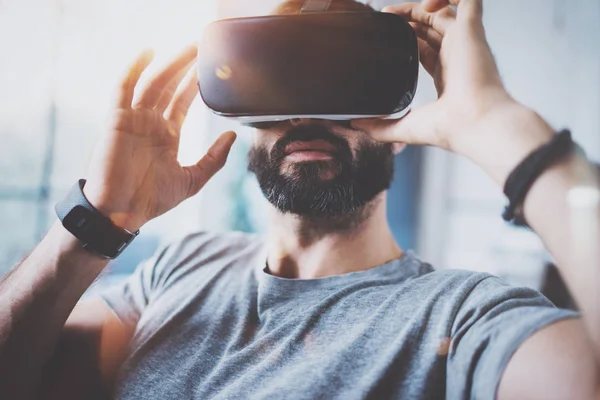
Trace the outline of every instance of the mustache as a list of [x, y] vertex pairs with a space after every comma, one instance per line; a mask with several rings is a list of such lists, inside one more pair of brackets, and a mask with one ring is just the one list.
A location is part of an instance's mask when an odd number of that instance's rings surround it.
[[287, 131], [283, 136], [276, 141], [271, 152], [271, 160], [275, 162], [281, 161], [285, 156], [285, 148], [291, 143], [297, 141], [304, 141], [323, 140], [328, 142], [335, 147], [336, 153], [346, 159], [351, 159], [352, 155], [350, 147], [346, 140], [338, 136], [325, 126], [316, 124], [312, 125], [304, 125], [296, 126]]

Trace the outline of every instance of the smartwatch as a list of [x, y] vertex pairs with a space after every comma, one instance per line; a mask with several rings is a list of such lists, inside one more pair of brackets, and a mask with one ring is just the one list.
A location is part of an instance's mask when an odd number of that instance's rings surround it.
[[72, 187], [65, 198], [56, 204], [55, 210], [64, 227], [78, 239], [83, 243], [83, 247], [94, 252], [99, 254], [105, 258], [114, 259], [122, 253], [139, 233], [139, 229], [135, 234], [117, 226], [106, 216], [89, 203], [83, 192], [86, 181], [85, 179], [80, 179], [77, 184]]

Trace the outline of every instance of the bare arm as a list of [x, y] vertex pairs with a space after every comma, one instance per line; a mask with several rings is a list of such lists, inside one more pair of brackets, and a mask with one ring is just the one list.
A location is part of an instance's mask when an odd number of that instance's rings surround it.
[[[64, 398], [82, 398], [83, 391], [110, 385], [134, 327], [125, 326], [119, 322], [106, 305], [98, 300], [84, 302], [75, 307], [81, 296], [107, 264], [107, 260], [82, 248], [80, 243], [58, 221], [38, 246], [17, 268], [0, 282], [0, 392], [3, 398], [17, 399], [31, 398], [37, 395]], [[154, 76], [146, 87], [137, 91], [138, 96], [134, 100], [134, 92], [140, 76], [152, 59], [151, 53], [145, 53], [131, 66], [121, 84], [112, 127], [95, 149], [84, 191], [89, 201], [118, 226], [135, 231], [148, 221], [168, 211], [199, 191], [203, 186], [224, 164], [235, 137], [233, 132], [222, 134], [196, 165], [182, 167], [177, 160], [180, 130], [188, 110], [197, 93], [196, 80], [192, 67], [198, 49], [191, 45], [172, 62]]]
[[83, 249], [76, 239], [60, 225], [56, 224], [29, 257], [14, 271], [0, 283], [0, 370], [0, 392], [10, 394], [8, 398], [29, 398], [33, 393], [34, 387], [41, 377], [42, 367], [51, 356], [64, 324], [79, 298], [107, 264], [106, 260]]
[[122, 323], [104, 301], [97, 298], [83, 300], [77, 304], [62, 329], [52, 355], [48, 362], [43, 366], [41, 383], [36, 391], [38, 399], [100, 399], [109, 398], [119, 369], [127, 354], [128, 345], [136, 326], [128, 326]]
[[[600, 189], [598, 185], [600, 180], [594, 167], [582, 159], [573, 156], [541, 174], [530, 190], [524, 204], [524, 212], [529, 224], [541, 238], [554, 257], [561, 273], [581, 310], [583, 319], [562, 321], [544, 328], [525, 341], [511, 359], [503, 376], [498, 392], [498, 399], [600, 399], [600, 299], [598, 292], [600, 285], [600, 206], [598, 202], [572, 207], [568, 200], [572, 189], [583, 186], [592, 191]], [[542, 142], [549, 140], [554, 131], [532, 111], [516, 106], [491, 116], [482, 127], [499, 139], [497, 146], [504, 146], [504, 152], [488, 152], [481, 150], [472, 158], [502, 185], [515, 161], [507, 159], [506, 155], [529, 153], [538, 145], [527, 142], [532, 138], [539, 137]]]
[[[355, 126], [363, 129], [380, 141], [435, 145], [468, 157], [487, 172], [501, 187], [510, 173], [530, 152], [549, 141], [554, 133], [550, 126], [534, 112], [515, 101], [504, 88], [493, 57], [486, 40], [482, 19], [482, 0], [425, 0], [421, 3], [404, 3], [389, 7], [386, 11], [401, 15], [411, 23], [418, 35], [422, 64], [433, 77], [440, 97], [437, 101], [412, 112], [401, 121], [367, 120], [354, 122]], [[567, 199], [572, 189], [580, 185], [586, 185], [593, 190], [598, 190], [598, 176], [589, 163], [572, 157], [545, 172], [530, 190], [524, 204], [525, 217], [555, 258], [560, 271], [582, 311], [583, 319], [559, 322], [542, 329], [524, 342], [511, 359], [500, 384], [498, 398], [588, 399], [600, 397], [600, 301], [598, 293], [600, 286], [600, 209], [598, 203], [576, 211], [569, 206]], [[457, 6], [457, 12], [450, 8], [450, 4]]]

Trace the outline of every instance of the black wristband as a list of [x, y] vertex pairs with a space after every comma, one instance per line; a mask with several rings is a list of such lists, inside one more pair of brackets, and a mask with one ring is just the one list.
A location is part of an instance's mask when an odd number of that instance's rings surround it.
[[72, 188], [68, 193], [67, 196], [56, 204], [55, 208], [57, 215], [62, 222], [64, 227], [82, 242], [84, 248], [91, 250], [107, 258], [114, 259], [128, 246], [139, 233], [139, 229], [135, 234], [113, 224], [111, 220], [94, 207], [87, 199], [83, 193], [83, 189], [86, 182], [84, 179], [80, 179]]
[[568, 155], [572, 153], [576, 146], [572, 139], [570, 130], [564, 130], [553, 137], [551, 141], [535, 150], [526, 157], [512, 172], [507, 179], [504, 188], [504, 193], [507, 197], [509, 202], [502, 216], [505, 221], [509, 221], [518, 226], [526, 226], [526, 222], [520, 209], [525, 198], [530, 189], [539, 176], [547, 169]]

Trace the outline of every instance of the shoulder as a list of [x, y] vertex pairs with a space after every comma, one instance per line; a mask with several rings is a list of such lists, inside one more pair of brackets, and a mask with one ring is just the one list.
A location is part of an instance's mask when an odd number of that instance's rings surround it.
[[198, 231], [189, 233], [169, 243], [164, 247], [163, 252], [168, 254], [173, 258], [183, 258], [196, 257], [202, 259], [209, 259], [216, 256], [223, 256], [236, 254], [244, 251], [263, 243], [261, 236], [242, 232], [220, 232]]
[[442, 310], [441, 314], [452, 318], [458, 326], [471, 323], [483, 317], [490, 318], [511, 310], [521, 310], [525, 308], [541, 310], [542, 309], [555, 309], [554, 305], [541, 293], [537, 290], [529, 287], [516, 286], [497, 276], [486, 273], [455, 269], [441, 269], [435, 270], [430, 268], [414, 280], [414, 289], [424, 295], [423, 300]]
[[417, 282], [428, 287], [432, 290], [431, 294], [444, 297], [451, 296], [457, 299], [463, 299], [468, 296], [474, 291], [478, 291], [481, 287], [490, 285], [495, 286], [504, 286], [508, 284], [501, 279], [488, 273], [459, 269], [437, 269], [426, 263], [421, 263], [422, 266], [416, 279]]
[[469, 333], [478, 337], [484, 337], [491, 332], [507, 332], [512, 329], [515, 336], [524, 335], [533, 330], [563, 318], [572, 317], [574, 314], [564, 310], [557, 309], [555, 305], [540, 292], [534, 288], [514, 285], [499, 277], [490, 274], [456, 270], [438, 271], [439, 278], [448, 282], [446, 295], [442, 297], [446, 300], [446, 309], [452, 317], [452, 338], [458, 344], [463, 337]]
[[495, 306], [497, 310], [523, 306], [555, 307], [540, 291], [530, 287], [516, 286], [497, 276], [487, 273], [469, 271], [463, 270], [449, 269], [447, 270], [439, 270], [429, 274], [430, 279], [442, 285], [446, 294], [455, 298], [457, 306], [464, 310], [477, 310], [484, 312]]
[[261, 254], [264, 242], [261, 236], [240, 232], [228, 232], [224, 233], [201, 231], [187, 234], [163, 246], [156, 254], [153, 261], [154, 280], [157, 287], [164, 287], [191, 275], [197, 276], [211, 274], [223, 269], [246, 269], [250, 267], [251, 261]]
[[549, 306], [553, 307], [552, 303], [537, 290], [530, 287], [517, 286], [510, 283], [500, 277], [487, 273], [462, 270], [450, 270], [435, 271], [432, 275], [432, 279], [446, 282], [447, 290], [461, 298], [461, 306], [469, 308], [478, 308], [486, 305], [499, 304], [511, 300], [515, 300], [522, 304], [529, 303], [529, 305]]
[[428, 285], [435, 286], [442, 292], [446, 294], [455, 296], [465, 301], [469, 300], [478, 303], [486, 301], [498, 300], [512, 296], [541, 298], [545, 302], [549, 302], [537, 290], [527, 287], [522, 287], [516, 286], [497, 276], [488, 273], [457, 269], [434, 269], [426, 264], [428, 268], [424, 273], [420, 274], [418, 279], [426, 281]]

